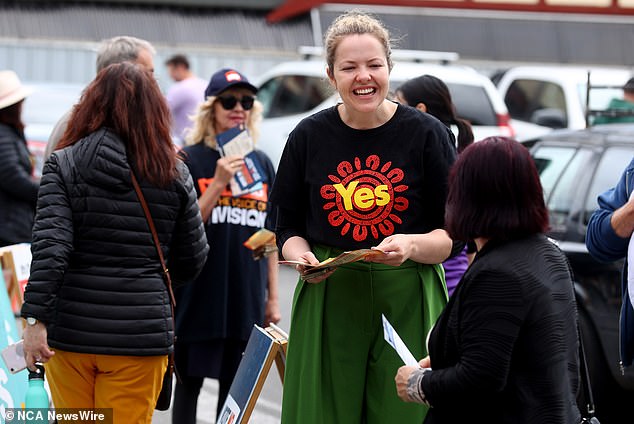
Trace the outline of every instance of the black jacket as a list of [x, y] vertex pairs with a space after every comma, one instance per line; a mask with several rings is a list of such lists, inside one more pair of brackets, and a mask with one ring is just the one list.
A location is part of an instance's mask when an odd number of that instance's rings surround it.
[[[160, 264], [144, 213], [132, 185], [124, 143], [113, 132], [101, 129], [70, 147], [55, 152], [44, 166], [33, 233], [31, 272], [21, 313], [23, 317], [32, 316], [46, 323], [51, 347], [74, 352], [121, 355], [159, 355], [169, 353], [173, 348], [173, 331], [168, 293], [160, 272]], [[139, 181], [153, 218], [174, 286], [193, 280], [201, 270], [207, 257], [208, 247], [192, 179], [185, 165], [179, 161], [180, 178], [165, 189], [154, 187], [144, 180]]]
[[0, 246], [26, 242], [31, 242], [31, 233], [39, 184], [31, 178], [33, 168], [29, 151], [23, 134], [14, 128], [4, 124], [0, 124]]
[[469, 423], [476, 422], [518, 424], [575, 424], [581, 422], [576, 400], [579, 384], [577, 320], [573, 285], [566, 258], [562, 252], [542, 234], [504, 243], [488, 242], [476, 256], [431, 332], [429, 339], [429, 353], [433, 370], [422, 378], [422, 388], [431, 406], [425, 423]]

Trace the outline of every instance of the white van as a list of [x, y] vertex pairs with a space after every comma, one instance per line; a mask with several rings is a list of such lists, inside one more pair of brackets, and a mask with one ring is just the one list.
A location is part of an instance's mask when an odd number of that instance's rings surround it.
[[558, 128], [581, 129], [586, 128], [586, 106], [588, 73], [590, 73], [590, 87], [597, 87], [590, 90], [590, 110], [605, 110], [613, 97], [622, 98], [624, 92], [619, 88], [632, 76], [630, 71], [624, 69], [550, 65], [548, 66], [517, 66], [499, 73], [492, 77], [508, 109], [519, 141], [539, 136]]

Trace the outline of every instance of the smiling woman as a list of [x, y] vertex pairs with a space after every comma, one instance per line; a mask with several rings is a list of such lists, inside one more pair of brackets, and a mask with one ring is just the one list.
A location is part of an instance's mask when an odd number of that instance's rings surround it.
[[282, 423], [329, 423], [422, 422], [427, 407], [400, 402], [393, 388], [388, 385], [401, 361], [382, 338], [381, 314], [385, 314], [415, 355], [422, 358], [426, 353], [423, 341], [427, 332], [446, 303], [446, 288], [440, 263], [452, 253], [453, 243], [443, 229], [448, 170], [455, 157], [450, 130], [437, 120], [410, 107], [399, 105], [387, 99], [392, 62], [389, 33], [376, 18], [354, 11], [342, 15], [335, 20], [325, 35], [327, 75], [341, 102], [301, 121], [291, 133], [281, 158], [272, 196], [277, 215], [277, 241], [285, 259], [311, 265], [348, 251], [375, 247], [383, 253], [361, 261], [318, 275], [307, 274], [308, 266], [297, 266], [301, 275], [295, 292], [284, 384]]

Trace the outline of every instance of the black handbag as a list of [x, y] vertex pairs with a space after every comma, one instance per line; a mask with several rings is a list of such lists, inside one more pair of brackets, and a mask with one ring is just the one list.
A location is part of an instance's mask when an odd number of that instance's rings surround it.
[[169, 409], [171, 403], [173, 382], [174, 367], [172, 359], [170, 354], [170, 361], [163, 377], [162, 385], [156, 404], [155, 409], [157, 410], [164, 411]]
[[[172, 288], [171, 279], [160, 245], [156, 229], [148, 207], [142, 192], [133, 171], [131, 171], [131, 177], [134, 188], [144, 211], [145, 216], [149, 226], [163, 271], [162, 275], [169, 294], [173, 328], [175, 328], [174, 321], [174, 316], [175, 300]], [[179, 379], [175, 368], [173, 351], [168, 358], [168, 364], [163, 378], [161, 390], [158, 397], [155, 409], [163, 411], [168, 410], [171, 404], [173, 381], [174, 373]]]

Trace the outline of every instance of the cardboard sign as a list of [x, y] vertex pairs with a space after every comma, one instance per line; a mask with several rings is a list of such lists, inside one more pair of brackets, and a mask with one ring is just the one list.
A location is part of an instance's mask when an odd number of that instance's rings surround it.
[[243, 424], [248, 422], [262, 388], [274, 360], [283, 383], [285, 364], [287, 340], [288, 336], [285, 332], [275, 325], [265, 328], [255, 325], [247, 344], [244, 354], [229, 391], [229, 393], [217, 420], [217, 424]]
[[21, 243], [0, 248], [0, 263], [4, 270], [4, 275], [6, 286], [12, 309], [16, 313], [18, 313], [22, 305], [24, 290], [29, 278], [32, 257], [29, 243]]
[[[4, 417], [6, 408], [20, 408], [24, 407], [25, 396], [28, 385], [28, 372], [24, 370], [14, 374], [10, 373], [4, 361], [0, 360], [0, 417]], [[7, 292], [4, 290], [0, 290], [0, 330], [0, 350], [20, 340], [15, 318]], [[5, 284], [4, 279], [0, 272], [0, 283]]]

